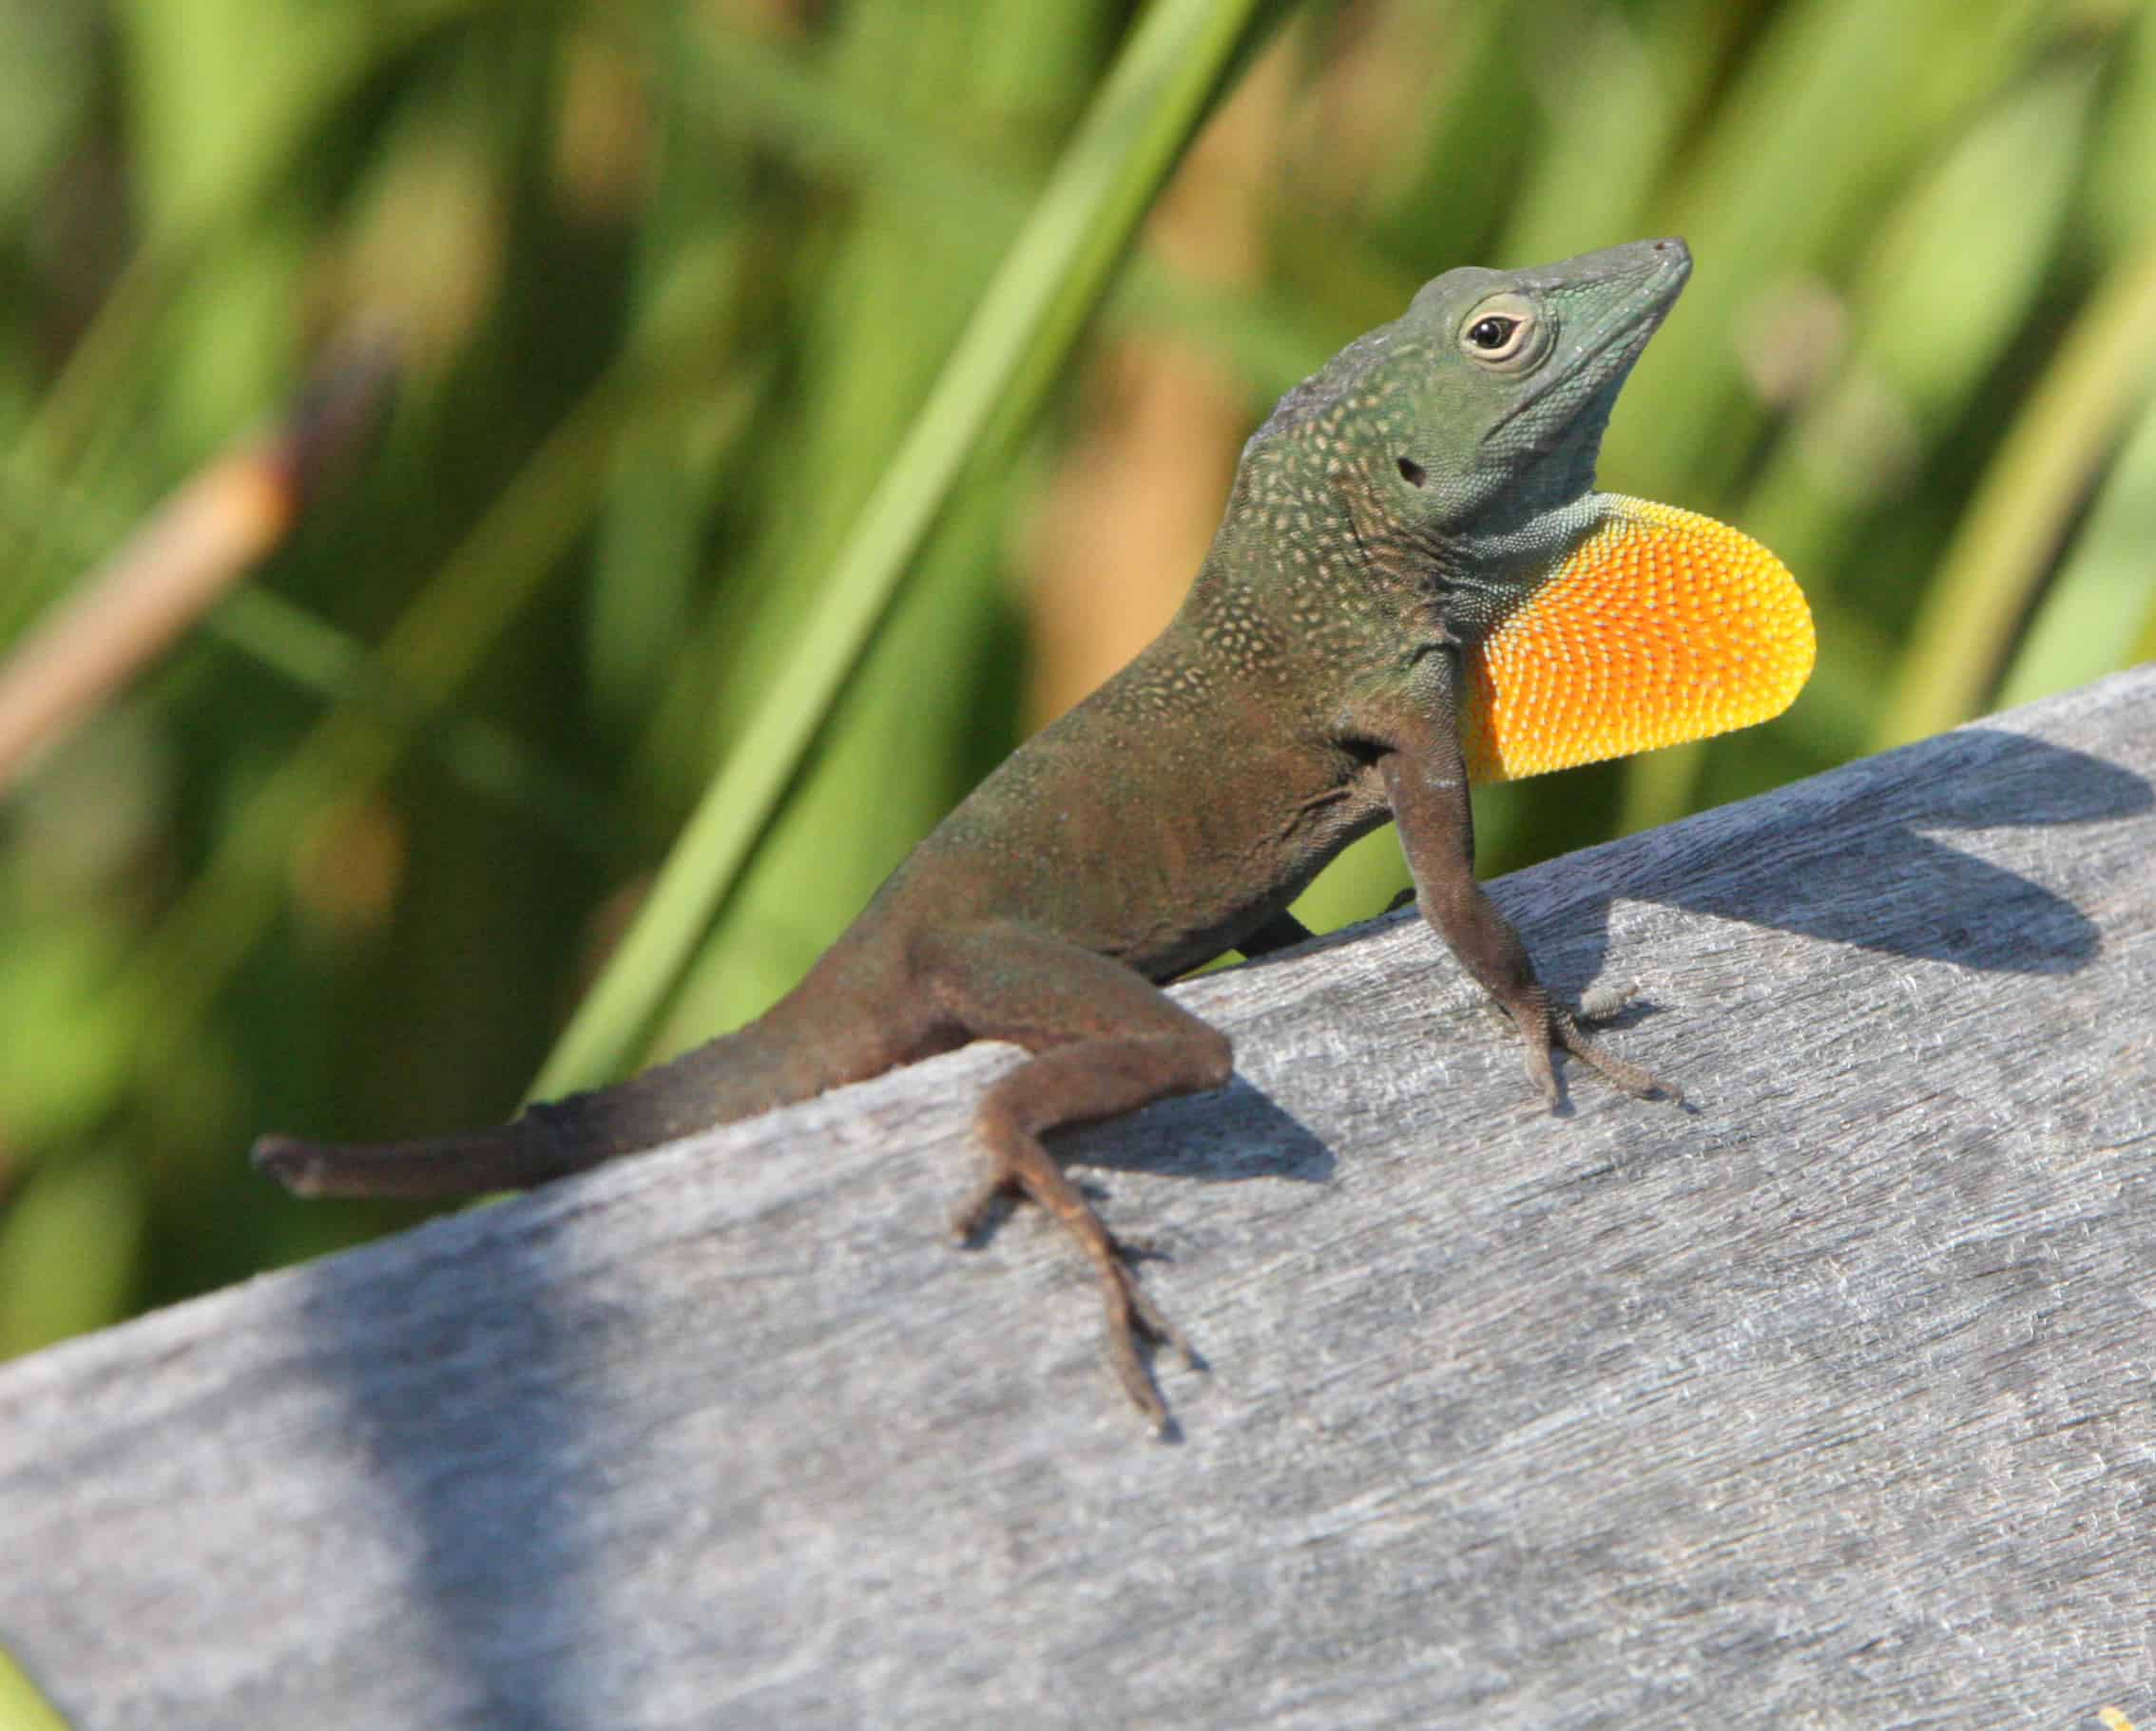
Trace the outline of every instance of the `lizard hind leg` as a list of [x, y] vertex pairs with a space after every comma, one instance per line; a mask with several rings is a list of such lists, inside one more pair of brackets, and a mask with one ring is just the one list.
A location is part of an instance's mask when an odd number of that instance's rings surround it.
[[1091, 1264], [1105, 1303], [1109, 1360], [1126, 1394], [1159, 1433], [1167, 1428], [1168, 1415], [1146, 1364], [1140, 1341], [1171, 1348], [1193, 1366], [1199, 1361], [1182, 1334], [1145, 1293], [1110, 1231], [1040, 1138], [1053, 1128], [1112, 1118], [1155, 1101], [1224, 1086], [1233, 1067], [1227, 1038], [1172, 1002], [1150, 983], [1120, 963], [1033, 929], [1005, 924], [938, 940], [928, 970], [942, 1007], [974, 1037], [1009, 1040], [1035, 1054], [987, 1089], [976, 1109], [973, 1130], [989, 1164], [984, 1178], [953, 1218], [954, 1233], [963, 1241], [975, 1236], [1001, 1197], [1016, 1194], [1039, 1205], [1074, 1239]]

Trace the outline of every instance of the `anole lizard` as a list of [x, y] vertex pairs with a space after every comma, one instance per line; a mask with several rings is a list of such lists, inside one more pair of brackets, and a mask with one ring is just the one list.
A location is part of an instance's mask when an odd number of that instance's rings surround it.
[[1232, 948], [1254, 952], [1303, 935], [1286, 907], [1335, 854], [1389, 818], [1397, 823], [1423, 914], [1521, 1033], [1530, 1079], [1555, 1103], [1551, 1050], [1562, 1048], [1631, 1095], [1675, 1091], [1598, 1046], [1540, 985], [1521, 937], [1474, 879], [1469, 785], [1706, 736], [1779, 714], [1809, 675], [1814, 636], [1802, 597], [1774, 556], [1731, 529], [1684, 511], [1591, 490], [1601, 437], [1623, 381], [1690, 275], [1681, 240], [1635, 242], [1527, 271], [1453, 270], [1424, 286], [1402, 317], [1353, 343], [1283, 398], [1245, 446], [1221, 529], [1178, 616], [1124, 671], [1014, 753], [914, 850], [796, 989], [756, 1022], [617, 1086], [532, 1107], [497, 1129], [399, 1144], [358, 1146], [263, 1138], [257, 1163], [300, 1194], [459, 1195], [532, 1185], [981, 1039], [1009, 1040], [1031, 1055], [988, 1087], [972, 1119], [988, 1171], [954, 1221], [963, 1239], [1006, 1193], [1026, 1196], [1058, 1219], [1089, 1257], [1106, 1298], [1109, 1350], [1123, 1387], [1157, 1427], [1165, 1418], [1139, 1338], [1190, 1350], [1141, 1288], [1106, 1226], [1042, 1142], [1043, 1133], [1227, 1083], [1229, 1040], [1163, 993], [1162, 984]]

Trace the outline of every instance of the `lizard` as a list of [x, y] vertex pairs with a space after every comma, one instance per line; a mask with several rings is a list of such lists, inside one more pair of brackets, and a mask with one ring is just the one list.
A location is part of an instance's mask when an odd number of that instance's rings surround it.
[[918, 844], [793, 990], [756, 1021], [612, 1087], [538, 1105], [492, 1129], [399, 1144], [337, 1144], [264, 1136], [253, 1153], [260, 1167], [301, 1195], [458, 1196], [527, 1187], [983, 1039], [1013, 1043], [1028, 1055], [979, 1096], [971, 1125], [986, 1168], [953, 1223], [972, 1242], [1006, 1197], [1030, 1199], [1062, 1225], [1088, 1258], [1105, 1303], [1108, 1357], [1128, 1398], [1158, 1431], [1168, 1422], [1144, 1347], [1197, 1356], [1139, 1282], [1118, 1241], [1043, 1141], [1045, 1133], [1226, 1085], [1234, 1064], [1229, 1039], [1165, 993], [1165, 983], [1233, 949], [1252, 954], [1307, 935], [1287, 906], [1343, 847], [1390, 819], [1396, 824], [1423, 917], [1517, 1029], [1532, 1086], [1559, 1104], [1552, 1052], [1569, 1053], [1630, 1096], [1678, 1095], [1590, 1036], [1580, 1014], [1543, 989], [1522, 937], [1474, 876], [1471, 785], [1702, 737], [1779, 714], [1808, 677], [1814, 652], [1810, 614], [1791, 576], [1767, 549], [1707, 517], [1593, 490], [1601, 440], [1622, 385], [1690, 276], [1684, 243], [1657, 239], [1525, 270], [1454, 269], [1423, 285], [1400, 318], [1356, 340], [1281, 399], [1243, 447], [1221, 527], [1177, 616], [1122, 672], [1018, 748]]

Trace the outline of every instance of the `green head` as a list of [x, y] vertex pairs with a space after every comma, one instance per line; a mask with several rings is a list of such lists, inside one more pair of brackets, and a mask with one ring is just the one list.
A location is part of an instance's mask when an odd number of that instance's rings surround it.
[[1536, 566], [1564, 551], [1593, 521], [1590, 496], [1601, 438], [1622, 383], [1690, 275], [1690, 255], [1681, 240], [1638, 241], [1523, 271], [1459, 268], [1427, 283], [1402, 317], [1352, 344], [1282, 400], [1245, 449], [1237, 495], [1261, 521], [1284, 505], [1340, 523], [1364, 553], [1424, 567], [1440, 578], [1448, 567], [1483, 576]]

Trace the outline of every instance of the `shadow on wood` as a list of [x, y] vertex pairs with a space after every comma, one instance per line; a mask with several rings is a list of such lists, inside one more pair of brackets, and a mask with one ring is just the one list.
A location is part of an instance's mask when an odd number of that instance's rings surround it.
[[980, 1047], [0, 1369], [0, 1637], [81, 1727], [1086, 1724], [2097, 1726], [2100, 1708], [2156, 1721], [2156, 672], [2144, 672], [1516, 876], [1497, 887], [1554, 983], [1575, 989], [1607, 971], [1645, 992], [1620, 1049], [1686, 1087], [1694, 1113], [1617, 1099], [1573, 1071], [1570, 1114], [1548, 1117], [1452, 963], [1409, 914], [1178, 990], [1238, 1042], [1238, 1085], [1067, 1140], [1212, 1371], [1163, 1371], [1184, 1441], [1149, 1444], [1100, 1369], [1093, 1297], [1061, 1239], [1023, 1213], [971, 1255], [943, 1242], [944, 1212], [967, 1184], [970, 1102], [1011, 1054]]

